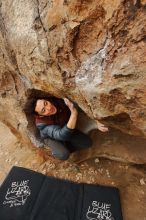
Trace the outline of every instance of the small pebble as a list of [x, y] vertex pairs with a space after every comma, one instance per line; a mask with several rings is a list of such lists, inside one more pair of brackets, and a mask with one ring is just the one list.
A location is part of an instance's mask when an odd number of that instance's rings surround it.
[[100, 162], [98, 158], [96, 158], [95, 161], [95, 163], [99, 163]]
[[145, 185], [146, 184], [143, 178], [141, 180], [140, 178], [140, 183], [141, 185]]

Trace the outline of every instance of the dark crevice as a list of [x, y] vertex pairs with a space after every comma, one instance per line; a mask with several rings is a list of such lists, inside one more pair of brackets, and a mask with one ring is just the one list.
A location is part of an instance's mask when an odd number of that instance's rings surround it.
[[125, 74], [120, 74], [114, 75], [114, 78], [117, 79], [125, 79], [123, 80], [129, 79], [133, 79], [137, 80], [139, 78], [138, 74], [134, 75], [134, 73], [128, 73], [130, 74], [127, 74], [123, 75]]
[[129, 113], [122, 113], [112, 116], [110, 116], [103, 118], [103, 121], [110, 126], [119, 130], [123, 133], [128, 134], [126, 133], [137, 136], [144, 138], [144, 136], [140, 129], [137, 128], [133, 123], [133, 122], [128, 114]]
[[135, 6], [138, 8], [142, 7], [141, 6], [141, 0], [135, 0]]
[[17, 80], [16, 80], [14, 75], [11, 73], [11, 75], [14, 81], [15, 89], [16, 93], [19, 94], [19, 89], [17, 85]]
[[38, 9], [37, 7], [38, 11], [38, 17], [35, 19], [39, 19], [39, 20], [44, 31], [46, 34], [47, 31], [44, 26], [41, 18], [39, 7], [39, 0], [35, 0], [37, 1]]
[[138, 169], [139, 170], [140, 170], [146, 174], [146, 164], [132, 164], [132, 167], [134, 167]]
[[42, 8], [40, 12], [41, 14], [44, 10], [48, 5], [48, 2], [46, 2], [44, 6]]
[[80, 26], [76, 26], [78, 27], [74, 28], [74, 37], [72, 41], [72, 53], [75, 58], [77, 58], [76, 50], [78, 37], [79, 37], [80, 30]]

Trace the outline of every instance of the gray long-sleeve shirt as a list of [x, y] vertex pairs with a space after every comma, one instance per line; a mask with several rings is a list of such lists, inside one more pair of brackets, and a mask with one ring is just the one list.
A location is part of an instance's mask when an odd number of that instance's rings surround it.
[[68, 125], [65, 125], [62, 127], [58, 125], [47, 125], [42, 123], [38, 123], [40, 124], [37, 124], [37, 127], [40, 131], [41, 138], [45, 139], [46, 138], [51, 137], [49, 138], [61, 141], [69, 141], [72, 136], [73, 133], [75, 129], [71, 129], [66, 126]]

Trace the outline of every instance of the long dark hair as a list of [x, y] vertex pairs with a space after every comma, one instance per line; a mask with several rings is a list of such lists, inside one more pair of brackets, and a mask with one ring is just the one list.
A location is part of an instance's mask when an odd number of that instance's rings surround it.
[[31, 89], [32, 90], [28, 90], [27, 95], [27, 100], [23, 108], [24, 113], [28, 116], [31, 116], [29, 115], [34, 116], [39, 114], [35, 111], [35, 109], [36, 105], [38, 100], [40, 99], [44, 99], [51, 102], [52, 104], [56, 104], [54, 102], [55, 97], [45, 92], [39, 90]]
[[35, 110], [36, 105], [38, 100], [40, 99], [44, 99], [50, 102], [57, 107], [56, 99], [58, 98], [51, 96], [47, 97], [34, 97], [29, 99], [26, 103], [23, 110], [24, 110], [25, 114], [30, 115], [39, 115]]
[[28, 100], [27, 101], [23, 109], [26, 114], [29, 115], [27, 114], [31, 115], [34, 115], [38, 113], [34, 111], [36, 110], [35, 109], [38, 98], [31, 98]]
[[[28, 89], [26, 96], [27, 94], [27, 100], [23, 108], [23, 112], [25, 113], [28, 123], [27, 127], [30, 133], [32, 133], [35, 137], [40, 138], [40, 133], [38, 129], [35, 124], [36, 124], [35, 121], [36, 118], [39, 114], [36, 112], [35, 111], [36, 104], [39, 99], [44, 99], [49, 101], [57, 107], [57, 109], [59, 108], [58, 103], [56, 101], [58, 98], [43, 91], [34, 89], [30, 89], [29, 91]], [[62, 101], [63, 103], [63, 100]]]

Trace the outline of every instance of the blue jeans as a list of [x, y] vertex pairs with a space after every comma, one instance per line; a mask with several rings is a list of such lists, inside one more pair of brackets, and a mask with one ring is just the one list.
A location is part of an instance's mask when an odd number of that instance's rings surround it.
[[71, 140], [64, 142], [55, 140], [48, 138], [44, 140], [44, 143], [51, 149], [52, 153], [53, 156], [61, 160], [67, 160], [69, 157], [70, 153], [72, 153], [76, 151], [85, 149], [91, 147], [92, 143], [92, 141], [89, 136], [80, 131], [76, 129], [71, 139]]

